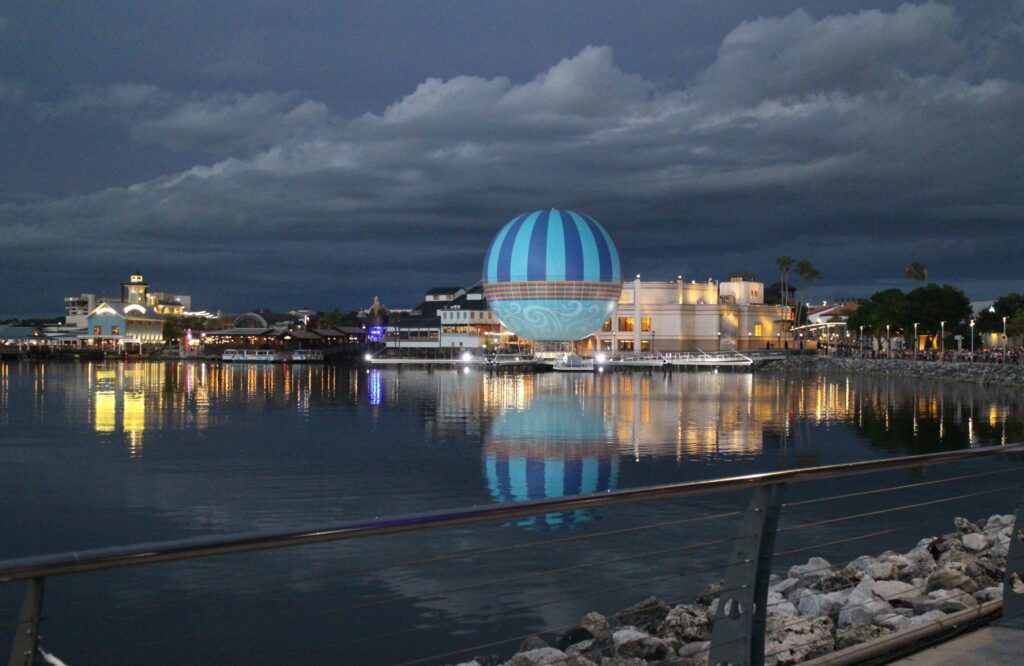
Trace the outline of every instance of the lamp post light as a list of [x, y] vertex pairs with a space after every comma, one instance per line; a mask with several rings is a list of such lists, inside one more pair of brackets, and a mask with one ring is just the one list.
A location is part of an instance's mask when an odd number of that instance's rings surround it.
[[1008, 346], [1007, 327], [1007, 321], [1008, 317], [1003, 315], [1002, 319], [1003, 329], [1003, 346], [1005, 350]]
[[940, 324], [941, 329], [940, 340], [940, 352], [944, 358], [944, 331], [945, 321], [941, 321]]
[[914, 328], [914, 359], [917, 360], [918, 353], [918, 325], [920, 325], [916, 322], [913, 324]]
[[887, 356], [890, 360], [892, 357], [891, 348], [891, 344], [890, 325], [888, 324], [886, 325], [887, 341]]
[[970, 322], [971, 334], [971, 361], [974, 362], [974, 328], [976, 323], [975, 319], [972, 318]]
[[859, 329], [858, 345], [861, 352], [863, 355], [863, 334], [864, 326], [860, 324]]

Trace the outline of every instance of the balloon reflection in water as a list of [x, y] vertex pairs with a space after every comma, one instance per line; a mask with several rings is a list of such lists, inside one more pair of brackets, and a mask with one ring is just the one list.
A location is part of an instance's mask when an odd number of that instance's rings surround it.
[[[613, 490], [618, 485], [619, 459], [612, 437], [598, 411], [585, 411], [570, 398], [565, 400], [549, 399], [543, 404], [504, 413], [495, 420], [485, 438], [484, 455], [484, 470], [490, 494], [495, 501], [503, 503], [556, 498]], [[557, 526], [594, 519], [589, 511], [577, 510], [527, 518], [515, 524], [526, 526]]]

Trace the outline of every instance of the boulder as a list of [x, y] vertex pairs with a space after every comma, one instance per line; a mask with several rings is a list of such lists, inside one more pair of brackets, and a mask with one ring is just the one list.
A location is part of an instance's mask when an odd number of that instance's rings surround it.
[[681, 605], [676, 606], [666, 615], [660, 634], [674, 637], [682, 643], [688, 643], [707, 640], [710, 636], [709, 621], [708, 614], [703, 610], [692, 605]]
[[810, 557], [806, 565], [794, 565], [790, 568], [788, 573], [789, 577], [798, 579], [805, 585], [833, 575], [834, 571], [831, 564], [823, 558], [819, 557]]
[[963, 535], [963, 544], [966, 550], [972, 552], [979, 552], [988, 548], [990, 544], [988, 540], [985, 536], [979, 533], [972, 533]]
[[800, 586], [799, 580], [795, 578], [785, 578], [780, 580], [780, 581], [769, 586], [769, 591], [777, 593], [787, 597], [801, 587]]
[[[560, 650], [549, 647], [545, 647], [518, 653], [505, 663], [504, 666], [544, 666], [557, 664], [560, 665], [570, 664], [570, 657]], [[580, 666], [584, 665], [580, 662], [576, 662]], [[574, 657], [576, 660], [581, 658]]]
[[850, 596], [849, 592], [838, 591], [820, 594], [809, 593], [801, 596], [797, 608], [800, 616], [831, 616], [837, 614]]
[[978, 603], [970, 594], [958, 589], [948, 590], [944, 589], [940, 589], [929, 592], [928, 597], [934, 600], [930, 610], [937, 610], [946, 613], [952, 613], [961, 611], [976, 607]]
[[894, 580], [899, 578], [899, 570], [894, 562], [889, 561], [887, 562], [874, 562], [869, 568], [866, 574], [877, 581], [880, 580]]
[[893, 612], [892, 606], [887, 602], [876, 598], [872, 592], [872, 588], [875, 583], [872, 579], [866, 578], [854, 588], [846, 602], [839, 611], [838, 624], [840, 628], [847, 628], [854, 625], [869, 624], [877, 615]]
[[521, 643], [517, 652], [521, 653], [534, 650], [550, 647], [547, 642], [536, 635], [530, 635]]
[[571, 646], [587, 641], [591, 641], [596, 637], [593, 633], [584, 627], [577, 625], [567, 630], [558, 636], [553, 646], [564, 651]]
[[876, 558], [866, 555], [861, 555], [849, 563], [847, 567], [863, 573], [868, 573], [871, 567], [879, 562]]
[[665, 642], [633, 627], [623, 627], [613, 632], [612, 638], [617, 656], [629, 658], [633, 657], [648, 660], [662, 660], [674, 653]]
[[937, 570], [928, 576], [926, 589], [929, 593], [934, 590], [946, 590], [959, 589], [970, 594], [977, 590], [978, 586], [971, 578], [964, 574], [950, 569], [943, 568]]
[[873, 624], [858, 624], [847, 628], [838, 630], [836, 633], [835, 650], [839, 650], [874, 639], [891, 632], [891, 630], [886, 627]]
[[894, 600], [909, 596], [913, 596], [918, 593], [914, 585], [899, 581], [887, 580], [877, 581], [872, 585], [871, 590], [874, 595], [887, 602], [892, 604]]
[[602, 614], [595, 612], [589, 612], [582, 619], [579, 626], [591, 633], [595, 637], [604, 635], [610, 633], [610, 627], [608, 621]]
[[767, 614], [772, 615], [788, 616], [792, 617], [797, 615], [797, 608], [782, 595], [776, 592], [769, 591], [766, 598]]
[[897, 612], [889, 614], [884, 614], [877, 616], [873, 619], [872, 623], [876, 625], [892, 631], [899, 631], [909, 627], [909, 618]]
[[997, 514], [990, 517], [984, 522], [983, 529], [986, 531], [994, 529], [999, 529], [1012, 526], [1015, 521], [1015, 516], [1012, 514], [1001, 515]]
[[946, 614], [941, 611], [936, 610], [932, 610], [925, 613], [909, 618], [907, 628], [911, 629], [935, 622], [944, 618]]
[[703, 605], [709, 605], [711, 601], [720, 596], [723, 587], [722, 583], [714, 583], [702, 589], [695, 597], [695, 603]]
[[691, 658], [699, 655], [703, 653], [706, 660], [706, 655], [710, 648], [710, 641], [702, 641], [700, 642], [694, 642], [685, 644], [676, 650], [678, 657], [683, 658]]
[[833, 650], [834, 641], [832, 633], [835, 625], [829, 617], [808, 617], [797, 620], [778, 616], [767, 618], [765, 661], [766, 666], [779, 666], [798, 663]]
[[634, 626], [646, 631], [655, 630], [663, 621], [671, 609], [665, 602], [654, 596], [651, 596], [636, 604], [624, 609], [615, 614], [614, 618], [619, 625]]
[[974, 533], [978, 533], [982, 530], [978, 526], [967, 519], [960, 517], [955, 517], [953, 523], [960, 531], [963, 535]]
[[926, 546], [919, 545], [904, 555], [905, 559], [912, 563], [916, 570], [915, 575], [919, 575], [928, 576], [936, 567], [936, 562], [933, 556]]
[[973, 594], [974, 599], [980, 603], [1002, 599], [1003, 595], [1003, 588], [998, 586], [991, 586], [979, 590]]

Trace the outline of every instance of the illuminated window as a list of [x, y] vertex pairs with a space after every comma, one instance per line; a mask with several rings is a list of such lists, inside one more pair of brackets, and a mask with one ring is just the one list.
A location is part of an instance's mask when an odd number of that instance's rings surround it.
[[93, 331], [93, 335], [97, 336], [101, 335], [101, 327], [99, 326], [94, 326]]
[[634, 318], [630, 317], [619, 317], [618, 324], [618, 330], [624, 332], [634, 332]]
[[641, 332], [651, 332], [651, 317], [641, 317]]
[[641, 348], [640, 346], [641, 351], [650, 351], [651, 349], [651, 341], [649, 340], [642, 340], [641, 343]]
[[761, 324], [756, 324], [754, 328], [754, 333], [755, 337], [761, 337], [763, 334], [763, 328]]
[[633, 340], [620, 340], [618, 343], [618, 347], [620, 351], [633, 351]]
[[611, 317], [604, 322], [604, 323], [601, 330], [604, 332], [611, 332], [612, 328], [612, 324]]
[[120, 331], [118, 326], [112, 326], [111, 329], [111, 335], [120, 335]]

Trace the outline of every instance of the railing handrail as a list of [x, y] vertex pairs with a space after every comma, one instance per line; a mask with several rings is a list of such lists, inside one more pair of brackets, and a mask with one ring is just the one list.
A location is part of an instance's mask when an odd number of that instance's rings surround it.
[[730, 491], [788, 482], [800, 482], [880, 471], [938, 464], [966, 459], [1024, 452], [1024, 442], [1006, 445], [802, 468], [763, 473], [643, 487], [576, 496], [499, 505], [492, 505], [382, 518], [325, 527], [313, 527], [297, 530], [269, 530], [129, 545], [0, 561], [0, 582], [5, 582], [236, 553], [257, 551], [322, 542], [335, 541], [517, 518], [538, 514], [591, 508], [651, 499]]

